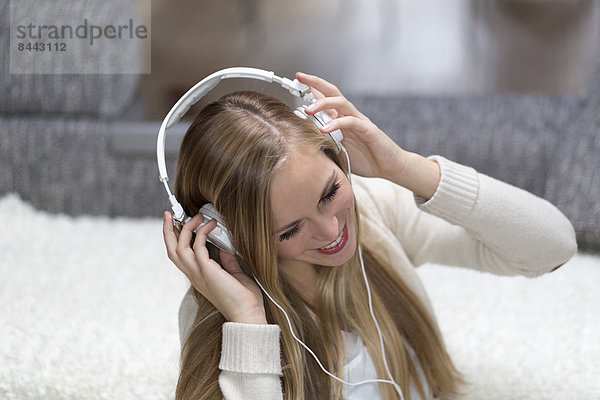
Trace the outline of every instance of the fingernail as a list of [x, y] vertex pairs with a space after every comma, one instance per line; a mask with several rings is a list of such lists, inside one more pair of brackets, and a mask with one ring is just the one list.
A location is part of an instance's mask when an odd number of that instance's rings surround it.
[[313, 111], [316, 107], [314, 103], [306, 107], [306, 110], [309, 111]]
[[328, 130], [332, 127], [328, 124], [325, 125], [320, 129], [324, 130]]

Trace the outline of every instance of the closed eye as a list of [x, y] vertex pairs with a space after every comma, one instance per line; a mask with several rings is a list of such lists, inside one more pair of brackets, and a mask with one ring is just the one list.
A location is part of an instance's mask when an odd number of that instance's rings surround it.
[[279, 236], [279, 240], [282, 241], [283, 241], [287, 240], [291, 238], [299, 232], [301, 225], [300, 223], [299, 223], [289, 230], [283, 233]]
[[338, 191], [340, 187], [340, 184], [336, 182], [332, 187], [328, 194], [321, 199], [320, 202], [321, 203], [326, 203], [330, 202], [334, 198]]

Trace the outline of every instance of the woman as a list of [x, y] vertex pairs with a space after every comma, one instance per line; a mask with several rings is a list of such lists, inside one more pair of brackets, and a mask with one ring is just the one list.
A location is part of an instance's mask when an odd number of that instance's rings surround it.
[[[165, 211], [163, 232], [169, 257], [188, 278], [192, 285], [180, 308], [180, 331], [182, 338], [181, 372], [176, 393], [176, 399], [332, 399], [401, 398], [392, 385], [371, 383], [360, 386], [343, 386], [323, 373], [313, 358], [295, 341], [282, 312], [263, 293], [251, 277], [255, 276], [272, 298], [287, 311], [295, 334], [309, 346], [329, 371], [352, 382], [387, 376], [375, 324], [371, 319], [358, 249], [362, 249], [376, 317], [381, 327], [391, 376], [401, 387], [406, 399], [454, 398], [460, 392], [463, 381], [447, 353], [429, 301], [413, 267], [429, 262], [467, 267], [499, 274], [541, 275], [567, 262], [577, 250], [573, 228], [559, 210], [541, 198], [438, 156], [426, 158], [402, 149], [357, 110], [333, 85], [317, 77], [298, 73], [297, 79], [310, 87], [318, 100], [306, 113], [311, 114], [326, 109], [334, 119], [320, 131], [274, 98], [250, 92], [231, 93], [203, 108], [181, 142], [174, 190], [187, 215], [195, 215], [201, 206], [210, 201], [225, 219], [238, 255], [217, 251], [205, 238], [217, 223], [212, 221], [196, 230], [202, 219], [198, 215], [177, 232]], [[337, 155], [334, 143], [322, 134], [341, 129], [354, 174], [350, 183], [345, 161]]]

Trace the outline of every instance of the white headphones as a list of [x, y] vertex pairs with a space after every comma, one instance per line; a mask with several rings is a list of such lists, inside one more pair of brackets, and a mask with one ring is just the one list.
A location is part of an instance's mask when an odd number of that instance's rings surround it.
[[[159, 172], [159, 180], [163, 183], [169, 197], [173, 214], [174, 223], [180, 227], [192, 218], [186, 215], [182, 207], [171, 192], [169, 187], [165, 159], [165, 132], [176, 124], [190, 108], [218, 84], [222, 79], [237, 78], [248, 78], [277, 83], [294, 95], [306, 102], [294, 110], [295, 114], [301, 118], [309, 120], [319, 129], [330, 121], [331, 118], [324, 110], [311, 115], [305, 113], [306, 106], [317, 101], [308, 87], [295, 79], [291, 80], [277, 76], [272, 72], [259, 69], [243, 67], [234, 67], [218, 71], [203, 79], [182, 96], [169, 112], [163, 121], [157, 139], [157, 157]], [[353, 383], [345, 381], [327, 371], [312, 351], [294, 333], [289, 317], [286, 312], [269, 294], [254, 276], [256, 282], [271, 301], [284, 313], [293, 336], [315, 359], [322, 370], [331, 377], [347, 385], [358, 385], [379, 382], [392, 384], [402, 400], [404, 399], [400, 386], [393, 379], [387, 363], [381, 330], [373, 312], [371, 294], [366, 274], [360, 246], [358, 246], [360, 260], [364, 279], [367, 288], [370, 312], [378, 332], [384, 364], [390, 380], [374, 379]], [[229, 233], [225, 225], [224, 220], [212, 204], [208, 203], [200, 208], [199, 212], [204, 216], [204, 220], [196, 230], [213, 219], [217, 220], [217, 226], [207, 235], [207, 240], [222, 250], [233, 254], [237, 253], [231, 242]], [[347, 163], [347, 175], [350, 180], [351, 174], [349, 156], [342, 143], [343, 137], [341, 130], [337, 130], [328, 134], [324, 134], [332, 139], [338, 150], [344, 152]]]
[[[234, 67], [218, 71], [203, 79], [184, 94], [168, 113], [161, 125], [157, 140], [157, 157], [159, 172], [159, 180], [163, 183], [170, 201], [175, 225], [181, 227], [192, 218], [186, 215], [182, 207], [169, 189], [165, 158], [165, 132], [179, 122], [188, 110], [218, 84], [222, 79], [239, 78], [248, 78], [277, 83], [294, 95], [306, 102], [294, 110], [295, 114], [301, 118], [309, 120], [319, 129], [330, 121], [331, 117], [323, 110], [312, 115], [306, 114], [304, 110], [307, 106], [316, 101], [308, 86], [301, 83], [296, 79], [292, 80], [280, 77], [271, 72], [255, 68], [241, 67]], [[204, 217], [203, 223], [196, 230], [213, 219], [217, 220], [217, 226], [207, 235], [207, 240], [226, 252], [235, 254], [236, 252], [231, 242], [229, 233], [225, 225], [224, 220], [212, 204], [208, 203], [201, 207], [199, 211]], [[339, 129], [328, 134], [324, 134], [332, 139], [339, 151], [345, 152], [348, 168], [348, 176], [350, 176], [350, 167], [348, 154], [342, 144], [343, 136]]]

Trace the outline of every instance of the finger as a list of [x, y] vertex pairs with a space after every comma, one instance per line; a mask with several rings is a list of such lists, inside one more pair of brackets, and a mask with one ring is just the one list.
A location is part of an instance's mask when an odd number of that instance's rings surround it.
[[177, 239], [178, 241], [179, 239], [180, 233], [180, 229], [179, 225], [176, 225], [172, 215], [170, 212], [168, 212], [169, 218], [170, 221], [172, 226], [172, 230], [174, 233]]
[[199, 228], [196, 233], [196, 237], [193, 244], [194, 259], [200, 266], [200, 273], [204, 276], [208, 272], [221, 270], [221, 266], [212, 260], [210, 259], [210, 255], [206, 244], [209, 234], [217, 225], [217, 220], [210, 220], [209, 222]]
[[336, 97], [329, 97], [321, 99], [312, 104], [306, 108], [307, 114], [313, 114], [320, 111], [325, 110], [334, 110], [340, 115], [353, 115], [361, 119], [362, 114], [356, 109], [352, 103], [342, 96], [338, 96]]
[[326, 96], [320, 92], [320, 91], [313, 87], [310, 87], [310, 89], [314, 96], [317, 100], [321, 99], [326, 98]]
[[210, 221], [206, 224], [198, 228], [193, 245], [193, 250], [190, 246], [190, 239], [192, 234], [192, 230], [196, 229], [203, 219], [203, 215], [199, 214], [183, 226], [177, 251], [181, 266], [179, 268], [188, 278], [201, 293], [204, 293], [204, 277], [206, 268], [210, 268], [210, 259], [208, 251], [205, 246], [207, 233], [216, 226], [216, 222]]
[[198, 225], [202, 222], [203, 218], [202, 214], [196, 214], [191, 220], [184, 224], [180, 232], [179, 238], [177, 246], [177, 253], [180, 258], [182, 258], [186, 252], [192, 251], [190, 245], [192, 237], [193, 231]]
[[165, 212], [163, 216], [163, 234], [169, 258], [175, 265], [187, 278], [191, 280], [190, 269], [188, 265], [180, 255], [180, 251], [178, 250], [179, 242], [178, 243], [179, 236], [179, 232], [173, 223], [173, 217], [169, 212]]
[[213, 219], [209, 221], [209, 222], [197, 229], [196, 236], [194, 241], [193, 246], [195, 252], [206, 252], [206, 257], [208, 257], [208, 250], [206, 247], [206, 243], [208, 235], [217, 225], [217, 221]]
[[342, 94], [338, 88], [334, 85], [319, 77], [312, 75], [305, 74], [301, 72], [297, 72], [295, 76], [300, 82], [312, 87], [313, 87], [326, 96], [341, 96]]
[[354, 133], [364, 133], [368, 131], [370, 127], [369, 122], [363, 120], [353, 116], [347, 116], [343, 117], [337, 118], [329, 122], [324, 126], [319, 129], [323, 133], [330, 133], [340, 128], [344, 133], [350, 131]]
[[216, 283], [215, 279], [219, 279], [220, 274], [223, 273], [223, 268], [216, 262], [210, 259], [210, 255], [206, 245], [208, 235], [217, 225], [217, 220], [210, 220], [209, 222], [199, 228], [196, 233], [196, 237], [193, 246], [193, 257], [198, 266], [197, 270], [200, 274], [202, 281], [207, 283], [211, 282]]
[[167, 251], [167, 254], [170, 260], [174, 262], [178, 261], [178, 257], [176, 251], [179, 235], [173, 223], [171, 214], [167, 210], [163, 215], [163, 237]]

